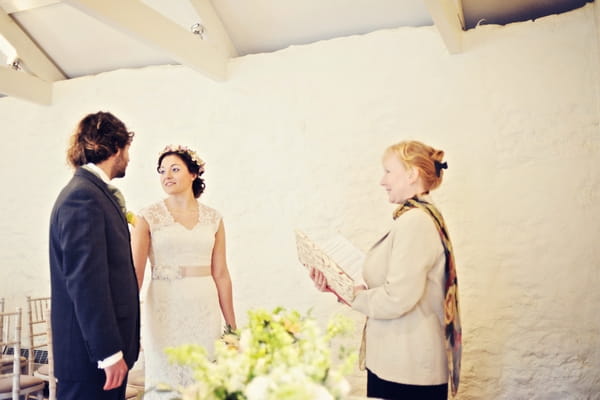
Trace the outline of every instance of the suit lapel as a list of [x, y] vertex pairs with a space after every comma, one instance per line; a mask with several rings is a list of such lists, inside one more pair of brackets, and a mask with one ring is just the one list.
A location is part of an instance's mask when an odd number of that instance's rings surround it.
[[118, 212], [121, 217], [122, 221], [127, 225], [127, 221], [125, 216], [123, 214], [121, 207], [118, 202], [114, 195], [109, 190], [106, 183], [97, 175], [93, 172], [83, 167], [81, 167], [76, 170], [75, 175], [80, 177], [89, 181], [98, 187], [112, 204]]

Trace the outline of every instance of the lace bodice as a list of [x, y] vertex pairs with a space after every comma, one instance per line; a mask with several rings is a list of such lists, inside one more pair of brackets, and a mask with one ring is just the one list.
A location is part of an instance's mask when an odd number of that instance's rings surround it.
[[149, 258], [152, 270], [152, 278], [166, 280], [181, 279], [181, 267], [191, 267], [210, 266], [215, 237], [222, 216], [214, 209], [198, 202], [199, 210], [197, 223], [190, 230], [174, 220], [164, 201], [161, 201], [141, 210], [141, 214], [149, 224], [151, 235], [151, 241], [149, 251]]

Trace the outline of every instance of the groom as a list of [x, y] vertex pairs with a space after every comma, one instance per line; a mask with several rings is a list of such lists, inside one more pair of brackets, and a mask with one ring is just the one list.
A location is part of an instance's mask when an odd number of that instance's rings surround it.
[[50, 225], [51, 318], [54, 355], [54, 371], [58, 380], [57, 397], [61, 400], [124, 400], [128, 371], [138, 358], [140, 325], [138, 288], [133, 266], [128, 225], [123, 211], [124, 205], [109, 182], [114, 178], [124, 176], [129, 160], [129, 149], [133, 136], [121, 121], [110, 113], [100, 112], [84, 116], [72, 138], [67, 157], [70, 164], [76, 169], [73, 177], [60, 193], [52, 211]]

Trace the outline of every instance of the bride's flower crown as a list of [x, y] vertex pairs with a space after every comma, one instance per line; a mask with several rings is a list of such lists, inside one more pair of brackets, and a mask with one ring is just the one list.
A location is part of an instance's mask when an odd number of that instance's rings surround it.
[[167, 145], [159, 154], [159, 159], [166, 153], [172, 153], [187, 154], [191, 159], [199, 168], [199, 172], [203, 172], [205, 163], [199, 156], [196, 152], [187, 146], [179, 145]]

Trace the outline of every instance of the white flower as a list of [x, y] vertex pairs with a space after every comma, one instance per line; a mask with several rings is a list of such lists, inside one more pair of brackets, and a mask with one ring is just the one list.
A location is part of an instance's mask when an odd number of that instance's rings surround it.
[[240, 350], [242, 352], [243, 352], [250, 348], [251, 341], [252, 337], [252, 333], [249, 329], [245, 329], [241, 332], [239, 344]]
[[245, 392], [247, 400], [265, 400], [267, 397], [267, 392], [269, 387], [272, 383], [271, 377], [267, 376], [258, 376], [251, 381], [247, 386]]
[[351, 388], [348, 380], [341, 376], [336, 379], [332, 374], [328, 376], [327, 382], [327, 386], [330, 387], [332, 392], [339, 397], [346, 397], [350, 392]]
[[205, 162], [200, 158], [196, 152], [187, 146], [181, 145], [177, 145], [175, 146], [171, 144], [165, 147], [159, 154], [159, 158], [166, 153], [180, 153], [178, 154], [186, 153], [191, 159], [198, 167], [200, 171], [204, 171]]
[[234, 336], [239, 335], [239, 340], [230, 337], [215, 343], [215, 362], [208, 359], [206, 350], [199, 346], [189, 345], [167, 350], [172, 359], [181, 364], [190, 366], [198, 383], [180, 392], [183, 400], [241, 399], [250, 400], [333, 400], [340, 399], [349, 393], [349, 385], [342, 375], [348, 371], [348, 366], [355, 362], [356, 354], [345, 351], [338, 364], [332, 362], [332, 337], [353, 331], [351, 326], [340, 320], [333, 320], [329, 325], [325, 334], [320, 330], [316, 320], [309, 315], [303, 316], [296, 311], [289, 311], [282, 308], [277, 308], [271, 312], [259, 309], [249, 311], [249, 325], [236, 332], [228, 333]]
[[205, 384], [201, 382], [197, 382], [183, 389], [182, 394], [182, 400], [200, 400], [209, 399], [213, 397], [208, 391], [209, 388]]
[[330, 392], [323, 386], [312, 383], [310, 389], [312, 390], [314, 398], [312, 399], [317, 400], [334, 400], [334, 398]]

